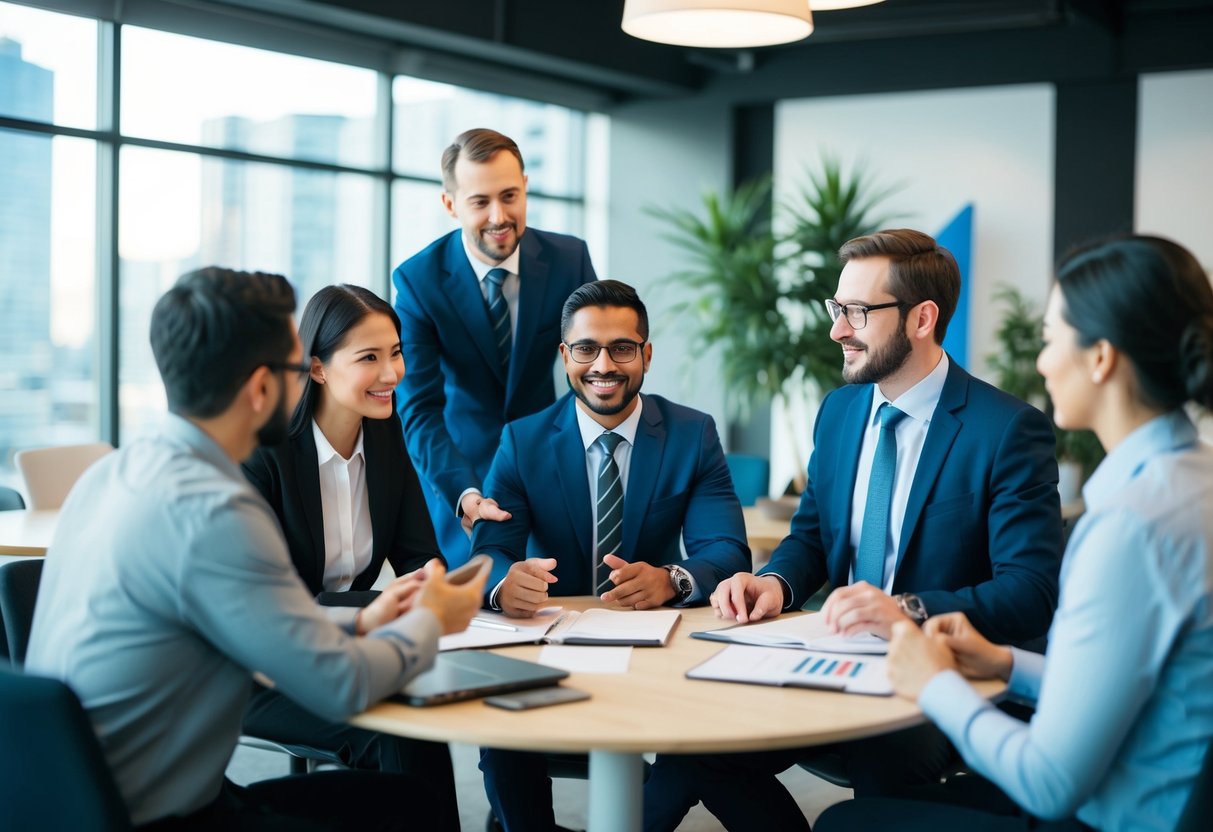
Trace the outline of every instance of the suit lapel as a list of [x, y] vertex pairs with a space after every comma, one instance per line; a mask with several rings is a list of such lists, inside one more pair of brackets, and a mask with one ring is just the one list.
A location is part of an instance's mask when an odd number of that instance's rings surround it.
[[852, 401], [845, 414], [838, 441], [838, 457], [837, 482], [845, 485], [841, 492], [834, 495], [842, 501], [841, 510], [834, 514], [834, 528], [835, 540], [840, 542], [836, 548], [841, 548], [849, 559], [850, 553], [850, 530], [855, 486], [860, 455], [873, 399], [873, 385], [868, 385], [867, 389]]
[[445, 248], [442, 290], [455, 310], [459, 320], [463, 322], [471, 341], [475, 344], [486, 364], [504, 386], [506, 380], [492, 336], [492, 329], [483, 295], [463, 247], [461, 232], [455, 232], [450, 238]]
[[364, 575], [371, 576], [368, 585], [377, 579], [381, 566], [394, 537], [388, 523], [397, 519], [391, 507], [400, 503], [399, 489], [403, 486], [399, 472], [386, 471], [385, 467], [399, 458], [382, 445], [380, 432], [372, 420], [363, 419], [363, 432], [364, 463], [367, 497], [372, 529], [372, 560]]
[[513, 396], [523, 376], [542, 312], [546, 307], [544, 302], [548, 284], [549, 264], [539, 257], [541, 247], [535, 233], [524, 233], [520, 243], [519, 274], [520, 293], [517, 308], [517, 317], [507, 387], [507, 403]]
[[[593, 518], [590, 509], [591, 496], [587, 476], [586, 456], [574, 410], [576, 404], [571, 394], [555, 419], [555, 430], [550, 440], [555, 466], [563, 497], [579, 548], [573, 563], [562, 565], [561, 572], [582, 588], [579, 592], [592, 592], [589, 570], [592, 556], [592, 528]], [[572, 569], [565, 569], [569, 565], [576, 567]]]
[[323, 516], [319, 475], [319, 467], [312, 425], [309, 423], [296, 440], [290, 443], [294, 452], [296, 469], [295, 486], [298, 490], [299, 503], [302, 507], [310, 533], [312, 545], [312, 555], [311, 560], [316, 586], [323, 582], [325, 563]]
[[629, 471], [624, 499], [624, 514], [622, 534], [622, 556], [631, 563], [641, 559], [638, 549], [639, 534], [653, 497], [658, 473], [660, 469], [667, 434], [657, 404], [649, 398], [642, 398], [642, 412], [629, 462]]
[[928, 497], [932, 490], [953, 443], [961, 427], [961, 422], [953, 413], [964, 406], [967, 400], [968, 376], [951, 358], [948, 374], [930, 424], [908, 497], [900, 535], [896, 569], [900, 569], [908, 543], [911, 539]]

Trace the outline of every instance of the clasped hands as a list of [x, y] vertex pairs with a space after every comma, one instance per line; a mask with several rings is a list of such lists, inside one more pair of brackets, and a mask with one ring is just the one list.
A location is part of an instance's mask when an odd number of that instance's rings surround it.
[[[606, 555], [603, 562], [612, 570], [609, 577], [614, 587], [598, 596], [603, 602], [616, 603], [626, 608], [641, 610], [659, 607], [675, 596], [667, 570], [645, 563], [630, 563], [614, 555]], [[512, 617], [526, 618], [531, 617], [549, 602], [548, 588], [558, 580], [552, 572], [557, 564], [556, 558], [531, 558], [512, 564], [497, 593], [497, 603], [505, 614]]]
[[358, 612], [355, 621], [355, 630], [358, 635], [364, 635], [420, 606], [425, 607], [435, 614], [444, 634], [460, 632], [467, 628], [472, 618], [480, 608], [491, 564], [486, 563], [475, 577], [463, 584], [450, 584], [445, 580], [446, 570], [441, 561], [435, 558], [427, 562], [425, 566], [397, 578], [387, 585], [377, 598]]

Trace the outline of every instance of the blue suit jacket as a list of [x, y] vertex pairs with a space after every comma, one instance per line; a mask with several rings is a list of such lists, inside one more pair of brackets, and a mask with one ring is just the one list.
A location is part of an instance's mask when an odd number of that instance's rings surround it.
[[507, 377], [500, 369], [484, 299], [457, 230], [439, 239], [394, 270], [395, 308], [401, 320], [405, 375], [398, 388], [398, 404], [409, 454], [423, 482], [426, 499], [442, 553], [453, 569], [468, 560], [469, 542], [455, 514], [457, 497], [469, 487], [482, 487], [506, 422], [541, 410], [556, 399], [552, 368], [558, 352], [560, 313], [565, 300], [578, 286], [597, 279], [583, 240], [528, 228], [520, 241], [520, 287], [514, 344]]
[[[712, 417], [657, 396], [645, 395], [627, 480], [620, 558], [658, 565], [681, 563], [692, 575], [705, 598], [721, 579], [752, 568], [742, 514]], [[554, 557], [558, 562], [554, 573], [558, 580], [549, 590], [554, 595], [592, 595], [592, 518], [585, 452], [575, 413], [576, 401], [570, 392], [546, 410], [507, 425], [486, 484], [488, 491], [514, 516], [504, 523], [478, 522], [473, 533], [472, 551], [490, 554], [494, 560], [488, 593], [503, 579], [513, 563], [527, 557]], [[678, 542], [683, 537], [688, 557], [683, 562]]]
[[[1038, 410], [969, 375], [953, 361], [931, 422], [909, 494], [899, 546], [893, 591], [919, 594], [931, 615], [962, 610], [985, 636], [998, 643], [1019, 643], [1046, 634], [1057, 601], [1061, 540], [1061, 521], [1053, 434], [1046, 418]], [[846, 586], [853, 557], [850, 535], [853, 490], [864, 430], [872, 402], [872, 385], [850, 385], [834, 391], [822, 402], [814, 432], [815, 448], [808, 467], [808, 484], [787, 536], [760, 574], [776, 573], [790, 583], [792, 608], [799, 609], [827, 578], [833, 586]]]

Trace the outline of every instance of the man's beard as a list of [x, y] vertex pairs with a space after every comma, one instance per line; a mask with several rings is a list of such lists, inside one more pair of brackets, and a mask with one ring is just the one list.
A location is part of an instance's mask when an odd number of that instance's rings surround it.
[[287, 438], [289, 419], [286, 409], [286, 395], [281, 395], [277, 406], [267, 422], [259, 429], [257, 435], [258, 441], [261, 446], [272, 446], [280, 444]]
[[[521, 236], [517, 232], [517, 226], [514, 222], [502, 225], [483, 229], [476, 236], [475, 243], [480, 252], [492, 261], [499, 263], [512, 255], [520, 244]], [[506, 227], [514, 229], [514, 247], [504, 253], [498, 250], [484, 238], [483, 232], [493, 230], [500, 230]]]
[[619, 380], [623, 386], [623, 395], [619, 404], [611, 405], [596, 404], [590, 400], [584, 391], [588, 381], [586, 376], [582, 377], [578, 385], [574, 385], [571, 379], [566, 376], [566, 380], [577, 398], [593, 412], [599, 415], [612, 416], [620, 413], [629, 408], [638, 394], [643, 384], [643, 376], [634, 389], [628, 386], [629, 378], [621, 374], [607, 374], [601, 375], [595, 374], [587, 378], [602, 380]]
[[[879, 383], [899, 370], [906, 362], [912, 351], [912, 345], [905, 333], [902, 320], [887, 344], [878, 349], [866, 348], [866, 359], [860, 367], [853, 369], [843, 365], [842, 375], [845, 382], [854, 384]], [[840, 343], [849, 346], [868, 346], [857, 339], [846, 339]]]

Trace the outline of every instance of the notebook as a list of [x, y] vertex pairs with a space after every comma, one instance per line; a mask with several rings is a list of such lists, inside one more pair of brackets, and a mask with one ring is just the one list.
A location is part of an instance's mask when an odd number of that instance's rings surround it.
[[874, 695], [891, 695], [893, 690], [887, 676], [887, 663], [884, 657], [859, 654], [844, 654], [741, 645], [730, 645], [686, 673], [686, 678], [779, 686], [814, 688]]
[[438, 705], [496, 694], [554, 685], [569, 675], [566, 671], [486, 652], [464, 650], [464, 652], [440, 654], [436, 657], [434, 667], [412, 680], [393, 700], [416, 706]]
[[581, 612], [563, 611], [559, 608], [545, 608], [532, 619], [519, 619], [488, 612], [478, 613], [466, 631], [440, 637], [439, 651], [529, 643], [583, 645], [664, 646], [681, 616], [677, 610], [648, 610], [644, 611], [592, 609]]
[[750, 645], [804, 649], [844, 653], [882, 655], [887, 652], [888, 643], [884, 639], [869, 633], [849, 637], [830, 633], [821, 614], [779, 616], [772, 620], [748, 624], [740, 624], [716, 630], [695, 632], [691, 634], [694, 638]]

